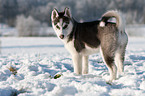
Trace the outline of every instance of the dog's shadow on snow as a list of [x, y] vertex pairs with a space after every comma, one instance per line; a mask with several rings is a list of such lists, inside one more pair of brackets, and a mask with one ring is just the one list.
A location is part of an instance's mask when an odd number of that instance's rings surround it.
[[[89, 59], [89, 70], [92, 69], [90, 70], [97, 72], [101, 72], [99, 74], [93, 75], [92, 75], [90, 71], [88, 75], [82, 75], [83, 78], [91, 78], [100, 77], [104, 75], [108, 75], [108, 73], [109, 75], [108, 70], [105, 64], [101, 58], [102, 57], [98, 57], [98, 59]], [[72, 60], [71, 58], [66, 58], [64, 59], [63, 59], [58, 62], [53, 62], [53, 63], [56, 68], [61, 70], [61, 72], [71, 71], [69, 72], [73, 73], [74, 69], [73, 67]], [[66, 62], [62, 62], [64, 61], [65, 61], [65, 60], [70, 62], [70, 64]]]
[[91, 66], [91, 70], [95, 71], [96, 73], [99, 72], [100, 72], [99, 75], [100, 75], [104, 74], [102, 75], [108, 74], [108, 69], [106, 65], [103, 61], [101, 57], [99, 55], [97, 59], [89, 59], [89, 63]]

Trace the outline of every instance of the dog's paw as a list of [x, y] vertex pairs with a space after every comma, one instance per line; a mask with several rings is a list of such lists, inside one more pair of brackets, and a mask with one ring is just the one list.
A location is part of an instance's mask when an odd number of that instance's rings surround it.
[[88, 74], [88, 70], [83, 70], [82, 74]]

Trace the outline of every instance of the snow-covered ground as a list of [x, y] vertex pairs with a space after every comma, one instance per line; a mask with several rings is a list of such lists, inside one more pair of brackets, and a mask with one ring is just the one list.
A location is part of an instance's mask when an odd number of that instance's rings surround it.
[[[62, 42], [56, 38], [29, 38], [1, 37], [1, 43], [0, 66], [0, 96], [16, 96], [16, 94], [19, 96], [111, 96], [145, 96], [145, 38], [129, 38], [129, 42], [126, 53], [125, 66], [125, 71], [122, 77], [121, 77], [109, 84], [105, 83], [108, 79], [109, 75], [107, 68], [103, 62], [101, 57], [99, 53], [90, 56], [89, 61], [89, 75], [84, 75], [78, 76], [73, 73], [73, 67], [71, 57], [64, 47]], [[61, 75], [61, 77], [54, 79], [55, 75]]]

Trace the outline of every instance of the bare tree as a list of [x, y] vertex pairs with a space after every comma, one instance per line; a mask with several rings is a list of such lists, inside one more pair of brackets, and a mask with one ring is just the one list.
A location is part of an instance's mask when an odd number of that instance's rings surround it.
[[30, 16], [27, 18], [23, 15], [21, 15], [17, 17], [16, 23], [16, 27], [19, 33], [19, 36], [39, 36], [40, 28], [41, 25], [39, 21], [35, 20]]

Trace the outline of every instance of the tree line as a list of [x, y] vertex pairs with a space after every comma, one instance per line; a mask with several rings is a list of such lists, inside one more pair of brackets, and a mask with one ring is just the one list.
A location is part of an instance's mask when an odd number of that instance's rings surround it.
[[100, 18], [102, 14], [108, 10], [118, 10], [125, 14], [126, 22], [128, 24], [145, 24], [145, 0], [0, 0], [0, 23], [8, 24], [9, 26], [16, 27], [20, 27], [20, 25], [18, 24], [22, 24], [22, 21], [26, 20], [29, 24], [29, 20], [27, 21], [31, 16], [31, 20], [34, 22], [35, 20], [37, 24], [32, 25], [35, 26], [42, 25], [47, 26], [51, 26], [51, 21], [50, 17], [52, 9], [57, 7], [58, 11], [63, 11], [65, 7], [69, 7], [74, 18], [79, 21], [90, 21], [95, 20]]

